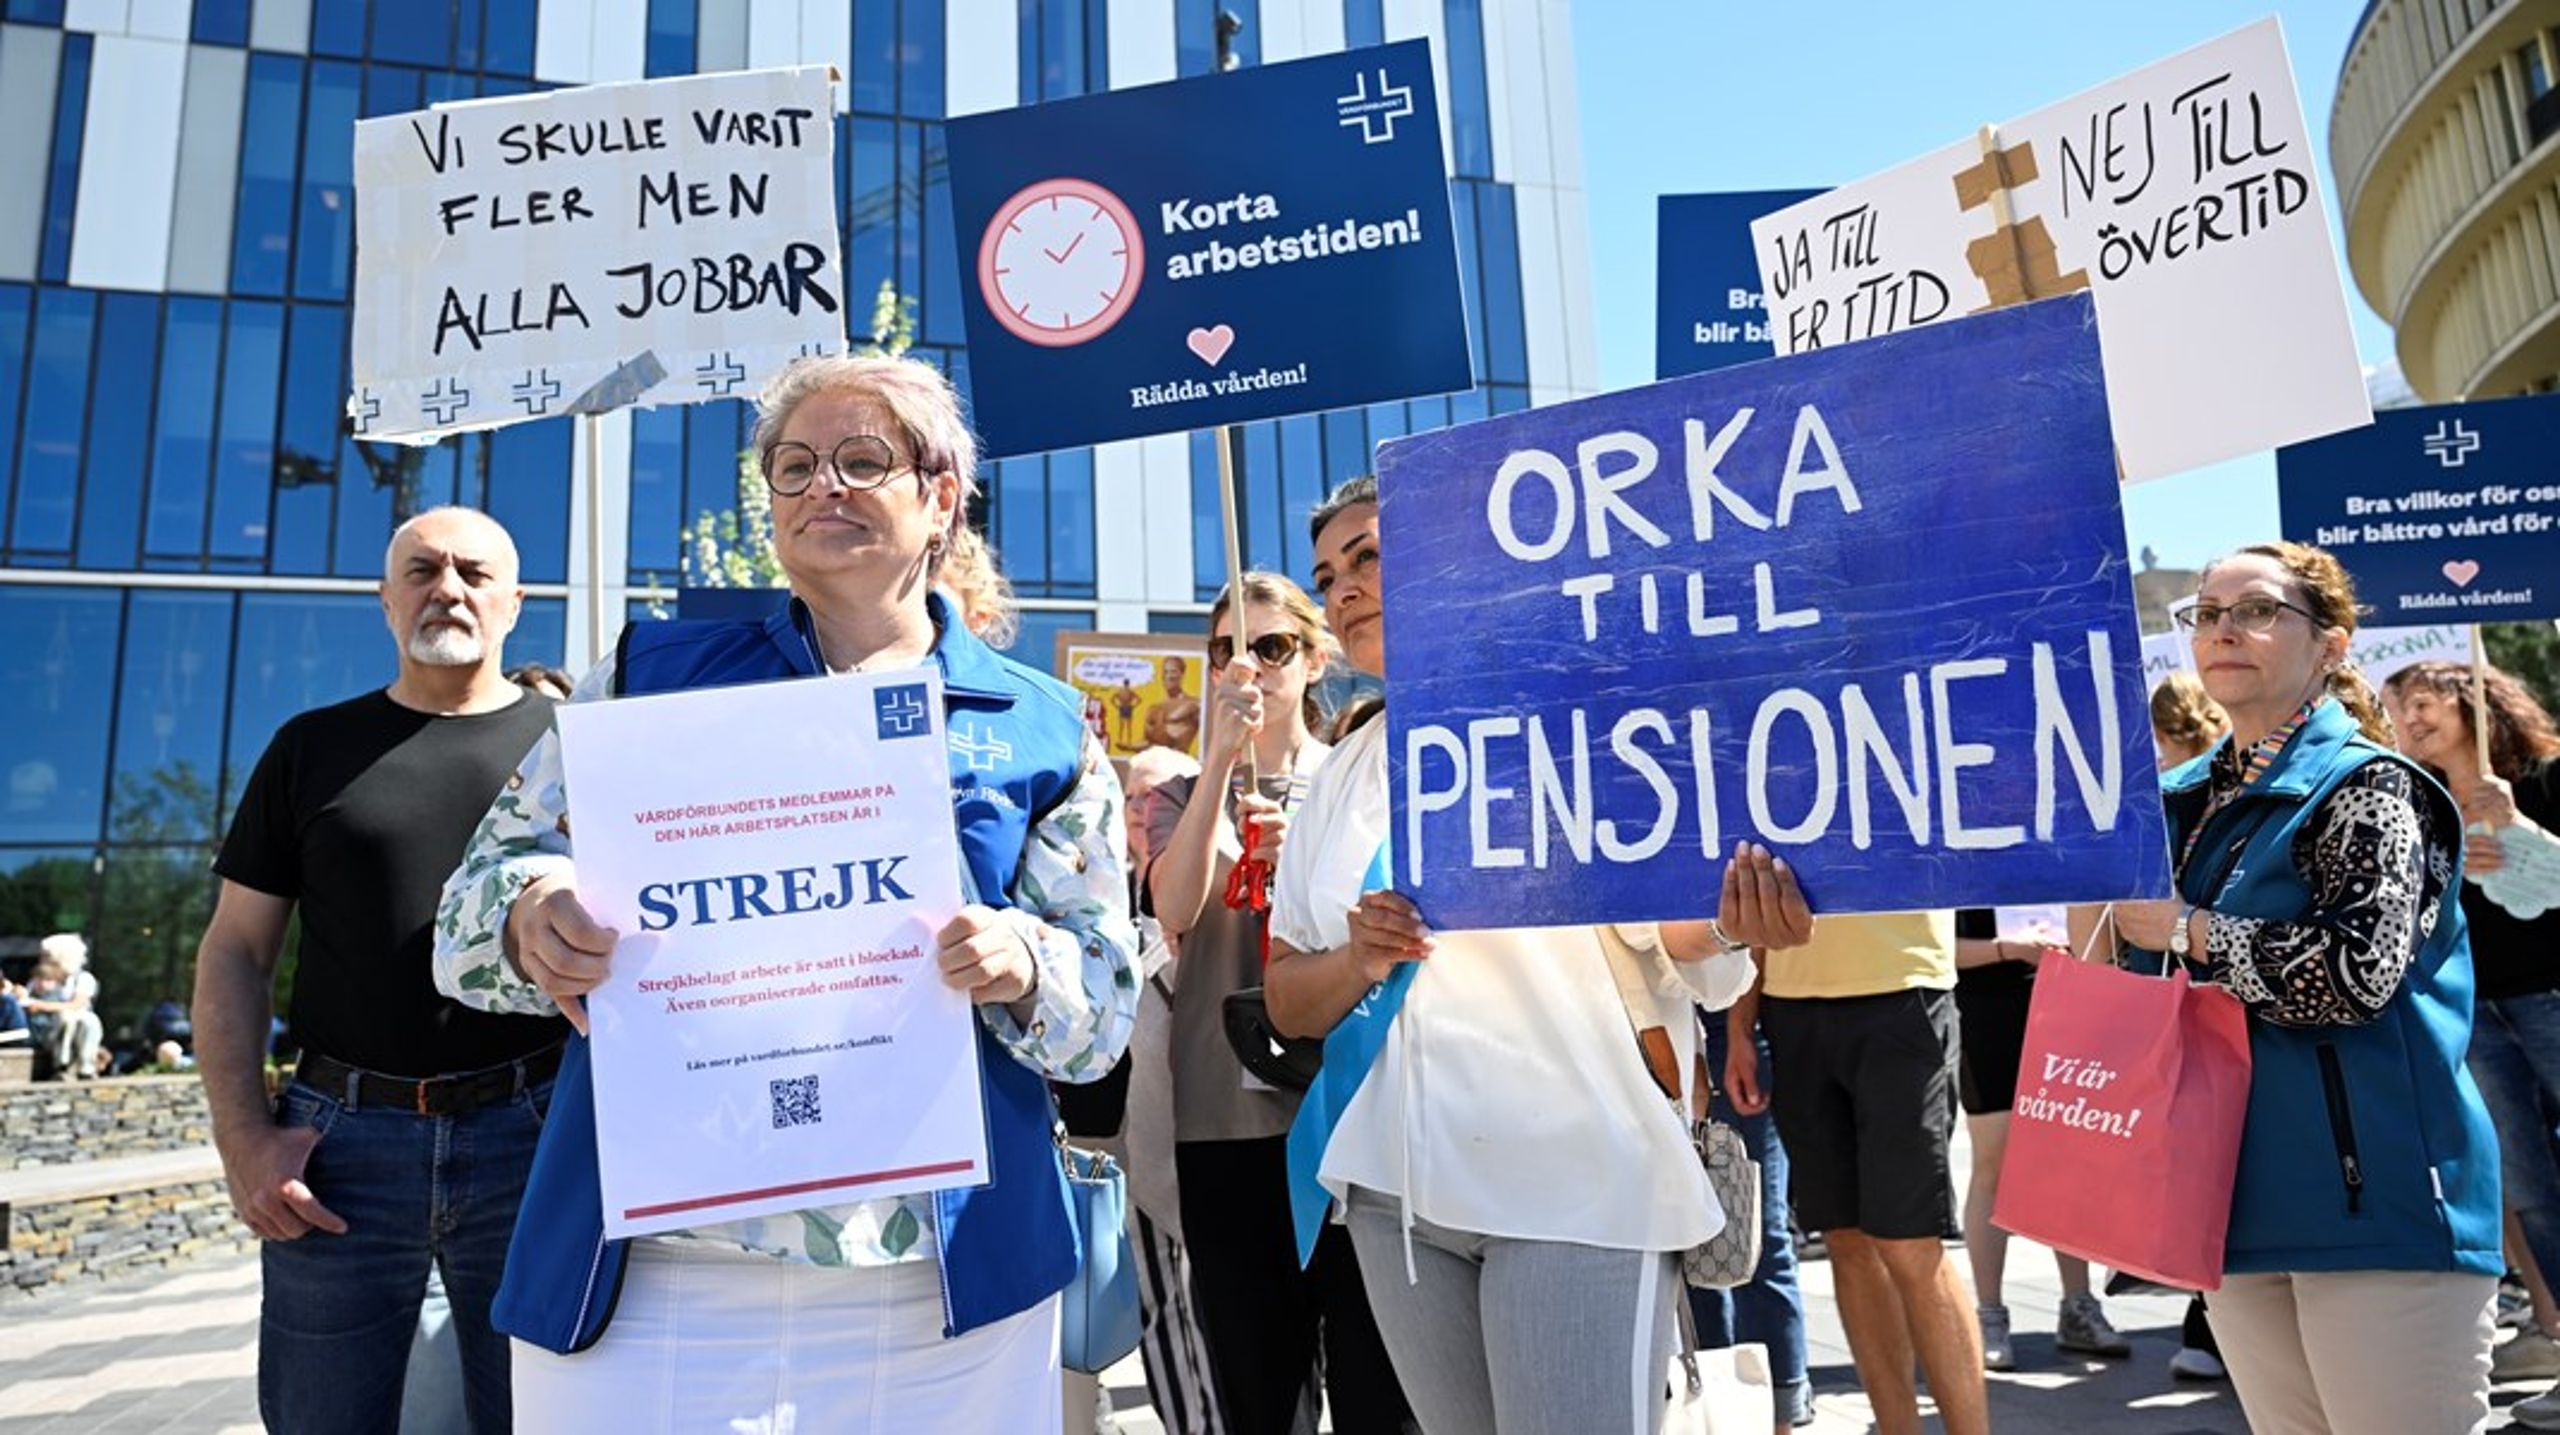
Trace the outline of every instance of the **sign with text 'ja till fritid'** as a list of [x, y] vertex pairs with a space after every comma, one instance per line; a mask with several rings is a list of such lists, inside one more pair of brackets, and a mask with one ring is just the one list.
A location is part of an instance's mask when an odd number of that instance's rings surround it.
[[2560, 618], [2560, 396], [2543, 395], [2503, 400], [2385, 410], [2370, 427], [2283, 449], [2278, 456], [2280, 518], [2284, 537], [2330, 549], [2347, 568], [2374, 620], [2382, 624], [2495, 622]]
[[1777, 352], [1788, 355], [1975, 313], [1996, 305], [2088, 288], [2096, 293], [2115, 434], [2126, 479], [2136, 482], [2360, 425], [2371, 417], [2311, 149], [2279, 24], [2272, 17], [1995, 128], [1996, 155], [1969, 139], [1757, 221], [1753, 229]]
[[1658, 200], [1656, 378], [1667, 378], [1768, 358], [1775, 353], [1750, 224], [1760, 217], [1821, 195], [1819, 189], [1663, 195]]
[[461, 102], [359, 122], [355, 138], [357, 237], [351, 428], [358, 437], [407, 440], [567, 413], [748, 396], [793, 356], [843, 349], [846, 317], [836, 238], [829, 72], [822, 66], [583, 87], [524, 97]]
[[1726, 855], [1739, 839], [1769, 844], [1796, 868], [1815, 910], [1831, 913], [2047, 903], [2167, 895], [2168, 866], [2095, 322], [2082, 295], [1799, 358], [1746, 365], [1386, 443], [1379, 460], [1396, 885], [1440, 928], [1565, 925], [1711, 914]]
[[1011, 455], [1465, 389], [1473, 382], [1428, 44], [1412, 41], [953, 120], [947, 127], [953, 213], [965, 302], [973, 420], [992, 454]]

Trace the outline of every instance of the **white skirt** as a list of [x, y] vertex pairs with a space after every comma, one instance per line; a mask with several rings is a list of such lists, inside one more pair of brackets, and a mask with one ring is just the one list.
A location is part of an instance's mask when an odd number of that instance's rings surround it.
[[1060, 1305], [1055, 1296], [1022, 1313], [947, 1341], [942, 1336], [940, 1274], [931, 1260], [874, 1268], [820, 1268], [748, 1253], [641, 1240], [634, 1243], [618, 1307], [601, 1340], [583, 1353], [562, 1356], [518, 1340], [512, 1344], [515, 1428], [531, 1432], [599, 1432], [603, 1435], [913, 1435], [1058, 1434], [1061, 1428]]

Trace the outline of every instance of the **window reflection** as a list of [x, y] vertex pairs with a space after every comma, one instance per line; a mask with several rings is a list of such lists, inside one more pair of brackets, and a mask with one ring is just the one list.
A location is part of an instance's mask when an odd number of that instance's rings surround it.
[[0, 837], [21, 842], [93, 842], [99, 834], [121, 594], [108, 590], [0, 587], [0, 694], [6, 694], [9, 721], [0, 722]]

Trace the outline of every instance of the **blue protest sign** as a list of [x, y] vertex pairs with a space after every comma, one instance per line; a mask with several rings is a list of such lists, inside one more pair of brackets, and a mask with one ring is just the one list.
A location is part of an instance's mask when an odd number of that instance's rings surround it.
[[2513, 399], [2379, 411], [2371, 425], [2281, 449], [2277, 455], [2281, 527], [2286, 538], [2328, 548], [2346, 565], [2375, 624], [2478, 623], [2560, 617], [2560, 396], [2540, 395]]
[[2168, 865], [2097, 334], [2087, 296], [2071, 296], [1790, 359], [1728, 369], [1386, 443], [1379, 459], [1396, 885], [1443, 929], [1696, 917], [1713, 912], [1724, 859], [1738, 839], [1766, 843], [1794, 865], [1816, 910], [1836, 913], [2166, 896]]
[[1762, 272], [1751, 242], [1750, 222], [1820, 195], [1820, 189], [1662, 195], [1658, 201], [1656, 378], [1669, 378], [1772, 357], [1774, 353], [1762, 291]]
[[1473, 383], [1428, 44], [1418, 40], [954, 120], [946, 125], [953, 217], [961, 261], [974, 422], [992, 454], [1002, 456], [1464, 389]]

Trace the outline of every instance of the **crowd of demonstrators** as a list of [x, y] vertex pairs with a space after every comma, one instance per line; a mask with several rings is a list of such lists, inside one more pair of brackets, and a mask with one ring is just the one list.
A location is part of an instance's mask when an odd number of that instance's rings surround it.
[[2495, 1137], [2463, 1059], [2472, 1033], [2472, 971], [2461, 901], [2462, 817], [2443, 787], [2395, 750], [2374, 694], [2346, 656], [2358, 615], [2350, 580], [2331, 554], [2298, 544], [2247, 547], [2207, 567], [2188, 623], [2201, 682], [2232, 724], [2219, 746], [2164, 777], [2179, 896], [2114, 907], [2130, 963], [2155, 971], [2171, 959], [2230, 992], [2247, 1011], [2252, 1073], [2220, 1288], [2205, 1298], [2214, 1334], [2252, 1427], [2264, 1433], [2471, 1430], [2486, 1424], [2495, 1285], [2501, 1271]]
[[[1060, 1428], [1059, 1300], [1078, 1259], [1044, 1078], [1091, 1079], [1116, 1064], [1134, 1018], [1134, 934], [1128, 918], [1120, 787], [1071, 690], [989, 650], [933, 583], [976, 487], [976, 449], [947, 380], [929, 366], [902, 359], [828, 357], [795, 362], [760, 396], [754, 449], [774, 499], [775, 548], [794, 597], [768, 620], [639, 624], [581, 680], [573, 701], [932, 664], [994, 734], [992, 765], [953, 760], [954, 808], [972, 901], [938, 935], [942, 979], [977, 1003], [992, 1180], [981, 1188], [730, 1222], [663, 1237], [608, 1242], [601, 1229], [586, 1043], [573, 1038], [498, 1308], [516, 1344], [516, 1414], [530, 1428], [700, 1429], [775, 1417], [784, 1404], [805, 1428], [911, 1432]], [[580, 905], [558, 741], [544, 735], [491, 809], [446, 888], [434, 971], [447, 996], [492, 1010], [572, 1014], [606, 975], [615, 938]]]
[[[498, 524], [470, 510], [435, 509], [403, 523], [389, 544], [381, 596], [398, 668], [390, 687], [294, 717], [278, 730], [250, 776], [214, 866], [221, 886], [198, 956], [193, 1011], [198, 1058], [233, 1206], [263, 1242], [259, 1377], [260, 1411], [270, 1428], [295, 1432], [387, 1428], [401, 1407], [405, 1371], [431, 1266], [451, 1300], [470, 1422], [481, 1431], [508, 1426], [510, 1351], [489, 1316], [561, 1048], [558, 1021], [461, 1011], [434, 991], [429, 932], [443, 878], [520, 757], [550, 725], [551, 703], [506, 680], [501, 650], [522, 606], [515, 548]], [[266, 1075], [276, 966], [295, 917], [301, 933], [289, 1002], [293, 1039], [303, 1051], [293, 1080], [271, 1104]]]
[[[2560, 1011], [2560, 894], [2519, 895], [2496, 892], [2481, 881], [2508, 870], [2513, 846], [2560, 844], [2560, 737], [2552, 718], [2517, 678], [2491, 666], [2482, 675], [2483, 712], [2467, 666], [2432, 661], [2401, 669], [2382, 690], [2400, 749], [2446, 785], [2467, 826], [2460, 905], [2468, 924], [2475, 980], [2468, 1065], [2497, 1133], [2504, 1206], [2521, 1239], [2520, 1264], [2546, 1281], [2560, 1269]], [[2496, 1349], [2492, 1371], [2498, 1379], [2560, 1375], [2560, 1353], [2546, 1294], [2531, 1329]], [[2560, 1428], [2560, 1386], [2513, 1406], [2514, 1419], [2532, 1428]], [[2481, 762], [2479, 736], [2486, 731], [2487, 764]]]

